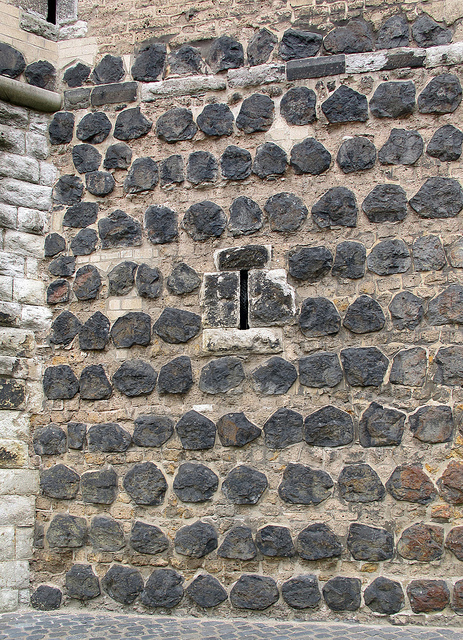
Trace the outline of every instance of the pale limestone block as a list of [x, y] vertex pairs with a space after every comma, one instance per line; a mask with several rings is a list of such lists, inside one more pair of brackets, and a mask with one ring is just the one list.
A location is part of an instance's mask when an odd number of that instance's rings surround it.
[[42, 281], [19, 278], [15, 278], [13, 282], [13, 301], [31, 305], [40, 305], [45, 303], [45, 293], [46, 289], [45, 285]]
[[241, 88], [268, 84], [282, 82], [286, 81], [286, 69], [284, 64], [264, 64], [261, 65], [228, 70], [227, 75], [228, 84], [230, 88]]
[[46, 222], [46, 216], [44, 212], [29, 208], [19, 207], [18, 209], [17, 226], [18, 230], [35, 234], [42, 234], [44, 230]]
[[0, 228], [9, 228], [14, 229], [17, 225], [17, 207], [1, 203], [0, 202]]
[[226, 82], [224, 78], [210, 75], [212, 76], [194, 76], [178, 78], [174, 78], [152, 83], [143, 83], [141, 89], [141, 98], [142, 102], [151, 102], [156, 100], [161, 97], [170, 96], [195, 95], [204, 93], [208, 91], [217, 91], [226, 89]]
[[26, 150], [25, 133], [22, 131], [10, 126], [0, 125], [0, 150], [3, 152], [10, 152], [18, 154], [25, 154]]
[[27, 109], [0, 101], [0, 124], [7, 125], [18, 128], [27, 128], [29, 121], [29, 113]]
[[58, 172], [56, 168], [53, 164], [46, 162], [40, 162], [40, 179], [39, 181], [41, 185], [49, 186], [53, 186], [56, 181], [58, 177]]
[[49, 145], [48, 140], [46, 136], [39, 133], [29, 132], [26, 135], [26, 153], [39, 160], [46, 160], [49, 154]]
[[223, 354], [222, 355], [239, 353], [244, 354], [248, 353], [257, 354], [272, 354], [281, 352], [283, 349], [283, 334], [282, 329], [276, 328], [255, 328], [243, 330], [231, 328], [226, 329], [204, 329], [202, 336], [202, 348], [205, 353]]
[[29, 563], [26, 561], [9, 561], [7, 562], [0, 563], [0, 588], [9, 588], [16, 589], [27, 588], [29, 584]]
[[443, 65], [457, 65], [463, 63], [463, 41], [450, 44], [433, 47], [426, 49], [426, 60], [425, 65], [427, 68], [431, 68]]
[[6, 526], [4, 527], [0, 527], [0, 562], [3, 562], [15, 559], [15, 528], [12, 526]]
[[16, 548], [15, 548], [17, 560], [28, 560], [32, 558], [33, 553], [33, 549], [34, 527], [17, 527], [16, 530]]
[[7, 177], [11, 177], [33, 183], [39, 183], [40, 169], [38, 161], [32, 158], [25, 157], [11, 153], [2, 153], [0, 156], [0, 176]]
[[25, 233], [20, 231], [6, 230], [4, 238], [4, 250], [20, 256], [30, 256], [38, 258], [43, 257], [44, 251], [44, 239], [41, 237], [34, 234]]
[[23, 328], [28, 329], [46, 331], [49, 329], [52, 319], [52, 312], [48, 307], [38, 306], [26, 305], [22, 307], [20, 324]]
[[18, 591], [17, 589], [0, 589], [0, 613], [4, 613], [11, 612], [17, 609], [19, 604]]
[[387, 63], [387, 54], [383, 51], [378, 52], [364, 53], [346, 55], [345, 59], [346, 69], [346, 73], [363, 73], [381, 70]]
[[[12, 302], [13, 284], [13, 278], [10, 276], [0, 276], [0, 301], [7, 301]], [[1, 337], [0, 340], [1, 343]]]
[[35, 516], [35, 497], [29, 496], [7, 495], [2, 495], [0, 498], [0, 526], [8, 525], [31, 526], [34, 524]]
[[17, 358], [12, 356], [8, 356], [0, 355], [0, 375], [5, 375], [15, 377], [13, 378], [26, 379], [29, 374], [29, 369], [28, 364], [29, 360], [24, 358]]
[[4, 355], [10, 355], [17, 356], [18, 354], [25, 355], [31, 354], [35, 346], [35, 340], [34, 335], [31, 331], [27, 331], [22, 329], [10, 328], [2, 328], [0, 335], [0, 352]]
[[16, 411], [0, 411], [0, 437], [7, 439], [24, 439], [28, 437], [30, 423], [27, 414]]
[[38, 209], [42, 211], [47, 211], [51, 208], [52, 202], [51, 198], [52, 190], [50, 187], [35, 185], [10, 178], [2, 178], [0, 181], [0, 201], [6, 204]]
[[[0, 469], [13, 469], [18, 468], [18, 469], [27, 465], [29, 460], [28, 451], [28, 446], [26, 443], [15, 440], [0, 439]], [[0, 484], [1, 482], [1, 473], [0, 475]]]
[[19, 277], [23, 277], [25, 272], [25, 261], [24, 257], [15, 254], [15, 252], [7, 251], [0, 251], [0, 275], [3, 276]]

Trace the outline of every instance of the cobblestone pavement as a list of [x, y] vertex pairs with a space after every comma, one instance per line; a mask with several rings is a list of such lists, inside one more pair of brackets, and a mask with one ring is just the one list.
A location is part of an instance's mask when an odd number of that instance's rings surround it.
[[0, 640], [126, 640], [229, 640], [417, 640], [463, 640], [463, 630], [448, 628], [382, 626], [368, 626], [357, 624], [344, 624], [330, 623], [261, 621], [200, 619], [194, 618], [175, 618], [129, 615], [120, 615], [109, 613], [56, 613], [26, 612], [0, 615]]

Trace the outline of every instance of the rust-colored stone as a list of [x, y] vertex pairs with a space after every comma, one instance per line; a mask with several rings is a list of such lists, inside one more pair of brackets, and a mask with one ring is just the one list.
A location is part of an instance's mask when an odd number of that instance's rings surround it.
[[463, 613], [463, 580], [460, 580], [455, 583], [453, 591], [452, 608], [458, 613]]
[[445, 545], [459, 560], [463, 561], [463, 526], [458, 526], [451, 529], [446, 538]]
[[420, 562], [428, 562], [440, 559], [443, 554], [444, 531], [443, 527], [421, 523], [417, 523], [405, 530], [399, 540], [397, 547], [398, 552], [403, 558]]
[[443, 610], [450, 603], [450, 592], [444, 580], [430, 580], [424, 579], [422, 580], [415, 580], [410, 583], [407, 588], [407, 593], [413, 613], [424, 613]]
[[452, 504], [463, 504], [463, 463], [455, 461], [451, 461], [446, 469], [437, 483], [441, 497], [448, 502]]
[[437, 492], [432, 482], [422, 469], [421, 465], [401, 465], [396, 468], [387, 482], [386, 487], [389, 493], [397, 500], [411, 502], [416, 502], [420, 504], [427, 504], [436, 498]]

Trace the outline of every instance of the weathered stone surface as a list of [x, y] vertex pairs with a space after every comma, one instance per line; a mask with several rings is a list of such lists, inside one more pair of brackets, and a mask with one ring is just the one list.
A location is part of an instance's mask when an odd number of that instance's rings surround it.
[[89, 451], [116, 452], [123, 452], [127, 450], [131, 443], [131, 435], [116, 423], [104, 423], [91, 426], [88, 431], [87, 436]]
[[123, 604], [132, 604], [140, 594], [144, 587], [144, 582], [141, 574], [136, 568], [119, 565], [113, 565], [102, 579], [101, 584], [104, 591], [113, 599]]
[[378, 152], [378, 158], [381, 164], [390, 165], [412, 165], [421, 157], [424, 147], [423, 139], [418, 132], [404, 129], [397, 129], [393, 128], [387, 141]]
[[453, 346], [446, 348], [440, 348], [435, 357], [435, 362], [437, 366], [437, 370], [434, 379], [434, 383], [450, 386], [463, 386], [463, 349], [459, 346]]
[[0, 44], [0, 75], [15, 79], [24, 71], [26, 64], [24, 57], [21, 52], [6, 43], [2, 42]]
[[291, 125], [305, 125], [313, 123], [316, 119], [316, 95], [314, 91], [305, 87], [293, 87], [282, 97], [280, 105], [280, 113], [287, 123]]
[[457, 76], [448, 73], [435, 76], [420, 94], [418, 98], [418, 108], [421, 113], [433, 113], [438, 114], [451, 113], [455, 111], [459, 105], [462, 99], [462, 90], [460, 82]]
[[366, 96], [353, 90], [345, 85], [341, 85], [326, 101], [322, 103], [321, 108], [329, 123], [335, 124], [360, 121], [361, 122], [368, 120], [368, 102]]
[[421, 13], [412, 25], [412, 34], [413, 38], [419, 47], [429, 47], [448, 44], [452, 39], [452, 34], [451, 30], [442, 26], [425, 13]]
[[170, 292], [176, 295], [182, 295], [190, 293], [197, 289], [201, 283], [201, 279], [195, 270], [185, 263], [181, 262], [176, 264], [166, 282], [167, 287]]
[[347, 139], [340, 146], [337, 156], [337, 162], [342, 171], [346, 174], [367, 170], [372, 168], [376, 161], [376, 149], [374, 145], [368, 138], [361, 136], [356, 136]]
[[264, 556], [273, 557], [291, 557], [295, 555], [295, 550], [290, 531], [287, 527], [272, 525], [267, 525], [258, 531], [256, 535], [256, 543], [259, 550]]
[[443, 527], [425, 524], [421, 522], [413, 525], [404, 530], [397, 544], [397, 551], [403, 558], [420, 562], [428, 562], [439, 559], [443, 556], [444, 531]]
[[307, 527], [300, 532], [297, 539], [297, 551], [302, 558], [308, 560], [318, 560], [341, 556], [342, 550], [342, 544], [338, 538], [326, 524], [320, 523], [315, 523]]
[[97, 149], [91, 145], [87, 144], [81, 144], [79, 145], [75, 145], [72, 150], [72, 157], [75, 168], [80, 174], [84, 173], [97, 171], [101, 163], [102, 158], [101, 155]]
[[[250, 152], [234, 145], [230, 145], [225, 150], [221, 157], [220, 164], [222, 176], [227, 179], [232, 180], [242, 180], [246, 178], [251, 174], [252, 160]], [[243, 195], [241, 198], [245, 198]]]
[[375, 91], [370, 101], [370, 110], [373, 115], [379, 118], [396, 118], [405, 117], [413, 113], [416, 105], [415, 90], [415, 84], [411, 81], [403, 82], [384, 82], [379, 85]]
[[338, 479], [339, 490], [342, 498], [348, 502], [360, 503], [364, 503], [383, 500], [385, 493], [385, 489], [377, 473], [367, 464], [352, 464], [345, 467], [341, 472]]
[[97, 268], [92, 265], [85, 265], [76, 271], [76, 274], [73, 285], [73, 292], [79, 301], [92, 300], [97, 298], [101, 285], [101, 277]]
[[458, 160], [462, 154], [463, 132], [452, 125], [448, 124], [443, 126], [436, 131], [428, 144], [426, 151], [427, 154], [438, 159], [443, 162]]
[[409, 44], [409, 24], [404, 14], [397, 14], [385, 20], [378, 32], [376, 43], [376, 49], [389, 49], [403, 47], [407, 47]]
[[64, 74], [63, 79], [66, 84], [71, 88], [74, 88], [82, 86], [88, 78], [92, 68], [80, 62], [74, 66], [67, 69]]
[[267, 446], [273, 449], [280, 449], [302, 441], [303, 427], [303, 417], [298, 413], [290, 409], [284, 408], [279, 408], [265, 423], [263, 429], [265, 438], [265, 442]]
[[208, 574], [207, 575], [201, 574], [194, 579], [189, 585], [186, 590], [187, 593], [198, 606], [206, 608], [214, 607], [225, 601], [228, 597], [227, 593], [218, 580], [214, 577]]
[[357, 523], [352, 523], [349, 528], [347, 540], [347, 546], [354, 559], [370, 562], [380, 562], [392, 558], [394, 550], [394, 536], [385, 529], [373, 527]]
[[135, 281], [138, 295], [143, 298], [154, 299], [158, 298], [162, 292], [162, 286], [163, 282], [162, 275], [159, 269], [155, 267], [151, 268], [146, 264], [142, 263], [138, 268]]
[[424, 472], [421, 465], [417, 464], [410, 464], [396, 467], [386, 484], [387, 491], [397, 500], [423, 504], [428, 504], [434, 500], [437, 496], [436, 490], [433, 484], [429, 478]]
[[63, 237], [56, 233], [51, 233], [46, 236], [44, 244], [44, 257], [52, 257], [58, 254], [66, 249], [66, 242]]
[[111, 173], [102, 171], [93, 171], [85, 174], [85, 179], [87, 190], [92, 194], [98, 196], [103, 197], [111, 193], [114, 189], [115, 185], [115, 181]]
[[257, 553], [257, 550], [253, 540], [251, 528], [244, 526], [236, 526], [228, 531], [222, 543], [218, 549], [217, 553], [219, 557], [242, 560], [244, 561], [254, 559]]
[[454, 425], [452, 411], [451, 407], [442, 405], [440, 406], [429, 406], [421, 407], [413, 414], [409, 416], [409, 420], [410, 428], [414, 436], [421, 441], [431, 443], [448, 442], [452, 439]]
[[134, 345], [146, 346], [150, 343], [151, 331], [151, 319], [148, 314], [140, 312], [130, 312], [118, 318], [112, 326], [110, 334], [112, 340], [116, 348], [129, 348]]
[[198, 521], [193, 524], [184, 526], [177, 531], [174, 541], [175, 551], [178, 553], [189, 557], [198, 558], [204, 557], [216, 549], [218, 545], [217, 533], [213, 526], [204, 522]]
[[201, 331], [201, 318], [197, 315], [189, 311], [166, 307], [162, 312], [160, 316], [153, 326], [153, 331], [164, 341], [171, 344], [179, 344], [184, 343], [196, 336]]
[[135, 280], [135, 272], [138, 266], [135, 262], [126, 261], [121, 263], [120, 263], [108, 273], [109, 289], [109, 295], [119, 296], [126, 295], [133, 288]]
[[377, 274], [382, 276], [400, 273], [404, 273], [409, 270], [411, 263], [410, 253], [406, 244], [401, 239], [393, 239], [380, 242], [373, 247], [367, 258], [367, 265], [369, 270]]
[[348, 413], [330, 405], [328, 405], [306, 417], [304, 423], [304, 439], [306, 443], [313, 446], [332, 447], [342, 446], [352, 442], [354, 435], [354, 427], [352, 418]]
[[80, 398], [87, 400], [97, 400], [108, 399], [112, 394], [112, 388], [102, 365], [89, 365], [83, 369], [79, 380], [80, 394]]
[[49, 611], [59, 609], [62, 599], [62, 593], [59, 588], [46, 585], [39, 585], [35, 591], [31, 594], [30, 603], [33, 608], [42, 611]]
[[153, 555], [165, 551], [169, 546], [169, 541], [161, 529], [154, 525], [147, 524], [140, 521], [135, 521], [132, 526], [130, 537], [130, 544], [136, 552]]
[[370, 222], [376, 223], [389, 222], [398, 222], [404, 220], [408, 213], [407, 206], [407, 198], [406, 193], [403, 188], [398, 185], [392, 184], [382, 184], [375, 187], [368, 195], [362, 203], [362, 208]]
[[86, 109], [90, 107], [90, 101], [92, 89], [89, 87], [84, 87], [80, 88], [77, 88], [64, 91], [64, 108], [69, 110]]
[[145, 227], [148, 232], [148, 238], [152, 244], [162, 244], [174, 241], [178, 236], [178, 218], [176, 213], [168, 207], [160, 205], [151, 205], [146, 210], [144, 220]]
[[204, 275], [201, 302], [203, 313], [203, 322], [205, 326], [218, 327], [237, 327], [239, 323], [239, 305], [240, 275], [237, 271], [225, 273], [212, 273]]
[[299, 376], [300, 384], [305, 386], [317, 388], [326, 387], [334, 387], [341, 382], [343, 375], [338, 356], [336, 353], [326, 352], [320, 352], [299, 359]]
[[202, 368], [200, 376], [199, 387], [203, 392], [213, 394], [224, 393], [239, 386], [245, 378], [245, 376], [241, 360], [233, 356], [226, 356], [213, 360]]
[[91, 522], [89, 530], [89, 541], [95, 551], [120, 551], [125, 545], [124, 534], [121, 525], [114, 519], [106, 515], [96, 515]]
[[190, 75], [203, 74], [206, 69], [199, 50], [189, 45], [182, 45], [181, 47], [171, 52], [168, 57], [168, 63], [170, 75]]
[[47, 304], [51, 305], [68, 302], [70, 297], [70, 285], [65, 279], [59, 279], [54, 281], [48, 286], [47, 291]]
[[127, 102], [132, 103], [137, 101], [137, 96], [138, 84], [135, 82], [126, 82], [122, 83], [118, 83], [101, 85], [93, 88], [91, 95], [91, 102], [92, 106], [112, 105], [113, 104], [125, 107]]
[[71, 449], [82, 450], [85, 444], [86, 440], [86, 425], [82, 423], [70, 422], [67, 425], [67, 431], [68, 447]]
[[343, 321], [343, 325], [352, 332], [358, 334], [363, 334], [381, 330], [385, 324], [385, 317], [382, 309], [377, 301], [367, 295], [361, 295], [349, 306]]
[[359, 424], [359, 434], [360, 444], [365, 447], [373, 447], [397, 445], [401, 443], [404, 431], [405, 419], [405, 414], [394, 409], [384, 407], [376, 402], [372, 402], [363, 414]]
[[345, 187], [335, 187], [328, 190], [312, 207], [312, 216], [317, 225], [322, 228], [329, 228], [341, 226], [352, 227], [356, 227], [358, 210], [356, 199], [354, 193]]
[[184, 180], [184, 165], [182, 156], [175, 154], [165, 159], [160, 162], [160, 186], [163, 187], [182, 183]]
[[262, 28], [252, 37], [247, 46], [247, 58], [250, 66], [255, 66], [265, 64], [268, 60], [278, 41], [278, 37], [265, 28]]
[[283, 599], [291, 608], [300, 609], [315, 608], [320, 603], [321, 596], [316, 575], [306, 574], [296, 576], [283, 583], [281, 589]]
[[323, 586], [323, 596], [328, 607], [334, 611], [355, 611], [361, 606], [361, 580], [357, 578], [342, 577], [340, 576], [331, 579]]
[[155, 506], [162, 504], [167, 488], [167, 483], [162, 473], [154, 463], [149, 462], [135, 464], [128, 472], [123, 479], [123, 487], [130, 497], [136, 504], [141, 505]]
[[[415, 240], [413, 246], [413, 257], [415, 270], [421, 271], [441, 270], [446, 264], [446, 259], [444, 250], [440, 238], [436, 236], [429, 235], [420, 237]], [[438, 296], [433, 300], [437, 301]]]
[[61, 399], [72, 399], [77, 393], [79, 389], [79, 385], [76, 376], [69, 365], [58, 365], [45, 368], [43, 380], [43, 386], [45, 397], [52, 400]]
[[34, 86], [51, 91], [55, 91], [56, 73], [56, 69], [49, 61], [42, 60], [35, 62], [28, 65], [25, 70], [25, 77], [28, 84]]
[[48, 528], [46, 535], [47, 540], [50, 547], [69, 548], [78, 548], [85, 544], [87, 536], [87, 526], [85, 518], [73, 516], [69, 514], [56, 514], [53, 518]]
[[217, 73], [224, 70], [237, 68], [244, 65], [244, 53], [242, 45], [232, 37], [224, 35], [218, 38], [214, 39], [210, 48], [207, 61], [213, 72]]
[[320, 175], [329, 169], [331, 162], [331, 155], [323, 145], [314, 138], [307, 138], [302, 142], [292, 147], [290, 163], [296, 174], [301, 175], [301, 174]]
[[121, 111], [117, 117], [113, 134], [116, 139], [126, 141], [140, 138], [148, 133], [152, 127], [152, 122], [145, 117], [141, 112], [139, 106]]
[[257, 503], [268, 486], [268, 482], [266, 477], [263, 473], [245, 465], [241, 465], [234, 468], [226, 477], [222, 485], [222, 490], [226, 498], [234, 504], [239, 504], [252, 505]]
[[291, 193], [285, 192], [273, 195], [269, 198], [265, 204], [264, 209], [269, 218], [271, 230], [282, 232], [289, 232], [297, 230], [307, 218], [308, 211], [301, 198]]
[[191, 361], [188, 356], [179, 356], [163, 366], [161, 368], [158, 380], [158, 393], [180, 394], [184, 394], [188, 392], [193, 385], [193, 379]]
[[240, 196], [235, 199], [230, 207], [230, 215], [228, 227], [233, 236], [249, 235], [256, 232], [262, 227], [263, 221], [263, 213], [258, 204], [246, 196]]
[[423, 579], [421, 580], [413, 580], [407, 587], [407, 595], [409, 599], [411, 608], [414, 613], [426, 613], [443, 610], [450, 602], [450, 592], [444, 580], [437, 580]]
[[295, 316], [295, 304], [294, 289], [287, 284], [285, 271], [281, 269], [265, 271], [256, 270], [250, 271], [248, 285], [250, 300], [249, 320], [252, 327], [264, 326], [283, 325], [290, 321]]
[[48, 130], [51, 145], [69, 144], [73, 137], [75, 117], [73, 113], [64, 111], [62, 112], [57, 112], [53, 117], [50, 123]]
[[79, 345], [82, 350], [103, 350], [109, 341], [110, 322], [108, 318], [98, 311], [83, 324], [79, 331]]
[[127, 169], [130, 165], [132, 157], [132, 152], [129, 146], [125, 143], [121, 142], [109, 146], [106, 152], [104, 162], [103, 164], [105, 169]]
[[460, 284], [450, 285], [450, 286], [440, 294], [438, 295], [429, 302], [428, 310], [426, 316], [430, 325], [440, 326], [446, 324], [463, 324], [463, 288]]
[[53, 344], [62, 345], [66, 346], [70, 344], [81, 328], [81, 323], [70, 311], [64, 311], [55, 319], [51, 326], [50, 342]]
[[223, 210], [216, 204], [210, 201], [207, 200], [191, 205], [186, 212], [183, 219], [182, 226], [194, 241], [204, 241], [213, 238], [220, 237], [224, 231], [227, 223], [227, 219]]
[[204, 465], [196, 463], [187, 462], [181, 464], [173, 482], [173, 487], [175, 494], [184, 502], [198, 503], [208, 501], [218, 489], [218, 476], [210, 469]]
[[365, 273], [366, 253], [365, 247], [361, 243], [346, 241], [337, 245], [336, 249], [336, 253], [332, 270], [332, 275], [345, 278], [356, 279], [363, 277]]
[[445, 541], [445, 547], [449, 549], [455, 555], [457, 559], [462, 560], [463, 558], [463, 526], [459, 526], [451, 529], [448, 534]]
[[373, 611], [377, 613], [390, 615], [399, 612], [405, 604], [405, 600], [402, 588], [399, 582], [391, 580], [383, 576], [379, 576], [365, 589], [364, 596], [365, 604]]
[[63, 219], [63, 226], [75, 228], [84, 228], [95, 223], [98, 215], [98, 204], [93, 202], [81, 202], [76, 204], [75, 204], [67, 209]]
[[231, 247], [226, 249], [222, 249], [215, 253], [214, 258], [217, 266], [219, 270], [239, 270], [262, 269], [270, 262], [270, 254], [269, 247], [264, 245], [248, 245], [244, 247]]
[[174, 423], [172, 419], [166, 416], [154, 415], [142, 415], [135, 419], [135, 428], [133, 434], [133, 443], [138, 446], [145, 447], [158, 447], [168, 441], [173, 434], [174, 430]]
[[184, 592], [182, 584], [183, 582], [183, 577], [173, 569], [168, 568], [154, 570], [146, 583], [145, 588], [141, 594], [141, 601], [145, 606], [153, 608], [158, 607], [163, 607], [169, 609], [173, 608], [178, 605], [183, 597]]
[[283, 35], [279, 48], [279, 55], [284, 60], [289, 60], [312, 57], [316, 55], [320, 49], [322, 44], [322, 36], [314, 32], [305, 31], [293, 29], [288, 29]]
[[244, 413], [230, 413], [222, 416], [217, 423], [217, 430], [222, 446], [228, 446], [241, 447], [251, 442], [260, 436], [261, 430], [247, 419]]
[[427, 355], [425, 349], [421, 347], [416, 347], [411, 349], [398, 352], [393, 361], [389, 379], [392, 384], [401, 384], [407, 386], [420, 387], [425, 383], [427, 366]]
[[142, 240], [142, 230], [141, 225], [138, 221], [131, 217], [121, 210], [117, 210], [110, 213], [108, 217], [98, 221], [98, 229], [103, 249], [121, 247], [137, 246], [141, 244]]
[[324, 246], [317, 247], [304, 247], [291, 250], [288, 255], [289, 274], [300, 280], [306, 280], [310, 282], [315, 282], [322, 279], [331, 269], [333, 262], [333, 257], [331, 252]]
[[337, 54], [342, 53], [347, 54], [368, 52], [374, 50], [374, 41], [372, 32], [370, 26], [363, 20], [350, 20], [346, 26], [337, 27], [330, 31], [325, 37], [323, 41], [324, 48], [329, 52], [333, 54]]
[[67, 596], [70, 598], [86, 601], [94, 598], [100, 595], [100, 590], [99, 579], [94, 573], [91, 565], [75, 564], [71, 568], [65, 575], [65, 584]]
[[70, 205], [80, 202], [83, 194], [84, 188], [82, 181], [78, 176], [68, 175], [62, 175], [53, 188], [52, 197], [54, 202], [61, 204]]
[[80, 121], [76, 130], [76, 135], [79, 140], [92, 144], [98, 144], [104, 141], [108, 136], [111, 130], [112, 125], [105, 113], [101, 112], [94, 112], [86, 114]]
[[33, 442], [34, 452], [38, 455], [59, 455], [66, 452], [66, 435], [64, 431], [56, 425], [52, 424], [35, 430], [33, 437]]
[[440, 495], [443, 499], [451, 504], [463, 504], [463, 465], [461, 462], [451, 461], [437, 483]]
[[266, 142], [257, 148], [254, 160], [252, 167], [252, 171], [262, 179], [268, 179], [272, 180], [285, 172], [287, 164], [287, 156], [285, 151], [273, 142]]
[[119, 82], [125, 75], [122, 58], [118, 56], [113, 56], [109, 54], [106, 54], [93, 70], [92, 78], [96, 84], [103, 84]]
[[128, 397], [135, 397], [149, 394], [154, 390], [157, 379], [157, 374], [150, 364], [141, 360], [132, 359], [125, 362], [120, 366], [114, 374], [112, 379], [116, 389]]
[[41, 472], [40, 477], [40, 485], [43, 494], [52, 498], [64, 500], [69, 500], [75, 498], [79, 489], [80, 477], [74, 470], [62, 464], [58, 464]]
[[166, 45], [159, 43], [146, 44], [142, 45], [134, 60], [131, 70], [131, 74], [134, 80], [144, 82], [152, 82], [161, 78], [164, 72], [166, 60]]
[[237, 608], [255, 610], [265, 610], [279, 600], [279, 594], [277, 584], [272, 578], [258, 575], [243, 574], [233, 586], [230, 593], [230, 600], [233, 606]]
[[295, 504], [317, 505], [331, 496], [334, 484], [329, 474], [321, 470], [315, 470], [306, 465], [289, 463], [286, 467], [284, 472], [282, 481], [278, 488], [278, 492], [281, 498], [284, 502]]
[[110, 504], [114, 502], [118, 493], [118, 476], [112, 468], [102, 469], [103, 470], [85, 472], [81, 477], [82, 500], [87, 503], [100, 504]]
[[460, 581], [455, 582], [453, 592], [452, 605], [452, 609], [457, 613], [461, 613], [463, 609], [463, 580], [458, 580]]
[[254, 390], [265, 395], [279, 395], [287, 393], [297, 378], [297, 370], [291, 363], [280, 357], [275, 356], [259, 367], [252, 372]]
[[209, 419], [196, 411], [192, 410], [184, 415], [177, 423], [175, 428], [181, 442], [183, 448], [189, 450], [199, 450], [213, 448], [216, 434], [216, 425]]
[[308, 337], [317, 337], [327, 335], [332, 335], [338, 333], [341, 325], [341, 319], [335, 305], [329, 300], [325, 298], [320, 297], [316, 298], [308, 298], [303, 301], [299, 318], [299, 325], [302, 333]]
[[157, 120], [156, 127], [156, 135], [162, 140], [169, 143], [173, 143], [185, 140], [191, 140], [195, 135], [197, 131], [197, 127], [194, 121], [190, 110], [183, 108], [174, 107], [166, 112]]
[[139, 158], [134, 161], [124, 181], [124, 191], [127, 193], [134, 194], [152, 190], [156, 187], [159, 178], [158, 171], [158, 165], [152, 158], [146, 157], [144, 158]]
[[273, 122], [274, 116], [274, 104], [270, 97], [262, 94], [255, 94], [245, 99], [242, 104], [236, 122], [236, 126], [245, 133], [264, 132], [269, 130]]
[[218, 164], [216, 159], [211, 153], [204, 151], [196, 151], [189, 155], [187, 167], [187, 180], [196, 185], [204, 183], [216, 181], [218, 176]]
[[[3, 409], [18, 409], [26, 398], [26, 391], [25, 382], [22, 380], [16, 380], [2, 376], [0, 379], [0, 407]], [[10, 453], [6, 453], [7, 460], [10, 456]], [[6, 452], [6, 448], [2, 448], [2, 452]], [[13, 447], [22, 446], [13, 444]]]
[[397, 329], [414, 329], [421, 321], [424, 313], [423, 309], [422, 300], [410, 292], [407, 291], [396, 294], [389, 305], [393, 326]]
[[457, 180], [450, 178], [437, 177], [428, 179], [414, 197], [410, 201], [410, 205], [418, 214], [421, 218], [451, 218], [456, 216], [463, 209], [463, 190]]
[[197, 118], [197, 124], [201, 131], [209, 136], [230, 136], [233, 132], [234, 116], [227, 104], [219, 103], [207, 104]]

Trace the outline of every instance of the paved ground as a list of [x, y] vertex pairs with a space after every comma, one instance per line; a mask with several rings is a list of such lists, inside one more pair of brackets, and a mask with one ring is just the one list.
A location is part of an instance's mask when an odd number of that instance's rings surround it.
[[30, 612], [0, 615], [0, 640], [169, 640], [432, 640], [463, 640], [463, 630], [448, 628], [380, 626], [367, 626], [356, 624], [333, 624], [302, 622], [291, 623], [271, 621], [221, 620], [206, 619], [116, 615], [109, 613], [53, 613]]

